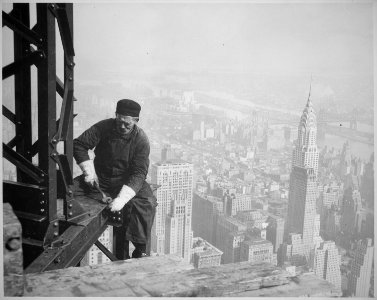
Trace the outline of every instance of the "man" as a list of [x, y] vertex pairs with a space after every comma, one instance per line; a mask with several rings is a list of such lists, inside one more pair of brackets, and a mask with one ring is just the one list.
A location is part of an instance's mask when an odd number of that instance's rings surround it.
[[[125, 238], [136, 246], [132, 254], [133, 259], [146, 256], [146, 244], [149, 238], [157, 204], [156, 200], [149, 185], [145, 180], [148, 172], [150, 147], [148, 138], [142, 129], [137, 125], [141, 108], [137, 102], [128, 99], [124, 99], [117, 102], [115, 119], [106, 119], [95, 124], [73, 141], [74, 157], [82, 172], [81, 181], [94, 190], [96, 184], [114, 199], [109, 205], [109, 209], [114, 212], [123, 210]], [[95, 157], [94, 161], [89, 158], [88, 150], [94, 148]], [[129, 258], [128, 253], [125, 258]]]

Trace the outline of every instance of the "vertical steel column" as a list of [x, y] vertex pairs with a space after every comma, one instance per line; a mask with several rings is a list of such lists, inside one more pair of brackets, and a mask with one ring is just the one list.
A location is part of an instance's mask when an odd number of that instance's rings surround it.
[[56, 131], [56, 62], [55, 39], [55, 17], [49, 9], [47, 4], [39, 4], [37, 6], [37, 21], [42, 39], [42, 44], [41, 49], [45, 55], [44, 59], [40, 62], [38, 69], [38, 111], [39, 163], [39, 167], [49, 176], [44, 183], [48, 191], [48, 207], [47, 216], [49, 223], [57, 218], [57, 178], [56, 165], [55, 161], [51, 158], [51, 154], [54, 149], [51, 141]]
[[[72, 106], [71, 113], [69, 118], [69, 122], [67, 135], [66, 140], [64, 144], [64, 151], [67, 157], [70, 169], [73, 175], [73, 118], [74, 106], [74, 102], [72, 102]], [[74, 63], [72, 56], [71, 62], [68, 62], [66, 56], [64, 58], [64, 67], [65, 65], [64, 75], [65, 81], [70, 80], [74, 83], [74, 73], [73, 66], [69, 66], [69, 63]], [[70, 24], [70, 30], [72, 38], [72, 43], [74, 47], [73, 36], [73, 3], [66, 3], [65, 6], [69, 24]], [[72, 95], [74, 92], [74, 86], [72, 83]]]
[[[15, 99], [16, 131], [16, 151], [29, 161], [32, 160], [31, 150], [32, 140], [32, 122], [31, 118], [32, 114], [31, 109], [31, 73], [29, 64], [25, 64], [15, 75], [14, 79], [15, 89]], [[20, 35], [14, 33], [14, 61], [21, 61], [30, 51], [30, 43]], [[13, 6], [13, 10], [12, 14], [24, 25], [29, 28], [30, 26], [29, 7], [29, 3], [15, 3]], [[26, 183], [29, 182], [27, 175], [18, 168], [17, 169], [17, 181]]]

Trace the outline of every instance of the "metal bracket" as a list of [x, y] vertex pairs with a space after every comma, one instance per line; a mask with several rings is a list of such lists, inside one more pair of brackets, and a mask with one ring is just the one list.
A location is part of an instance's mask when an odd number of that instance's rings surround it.
[[3, 66], [2, 72], [3, 80], [13, 75], [23, 68], [25, 67], [25, 65], [31, 66], [32, 65], [36, 65], [41, 59], [45, 58], [45, 54], [41, 51], [37, 50], [35, 51], [29, 55], [25, 56], [24, 58], [10, 64], [4, 67]]
[[13, 150], [7, 145], [3, 143], [3, 154], [4, 158], [5, 158], [23, 171], [38, 183], [42, 183], [45, 179], [47, 177], [45, 173], [37, 167], [32, 164], [32, 162], [31, 162]]

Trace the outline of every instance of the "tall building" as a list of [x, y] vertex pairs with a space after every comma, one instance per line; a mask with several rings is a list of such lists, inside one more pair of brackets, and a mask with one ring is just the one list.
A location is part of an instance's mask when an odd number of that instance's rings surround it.
[[219, 216], [223, 214], [223, 203], [222, 199], [217, 197], [211, 196], [204, 196], [194, 193], [193, 200], [192, 223], [192, 229], [195, 236], [199, 236], [215, 246], [216, 240], [216, 232], [217, 220]]
[[314, 240], [315, 234], [313, 228], [317, 227], [316, 205], [317, 183], [318, 161], [319, 156], [316, 143], [316, 136], [317, 130], [316, 121], [316, 117], [309, 97], [305, 108], [301, 117], [298, 129], [298, 137], [294, 151], [293, 149], [292, 168], [290, 179], [288, 211], [284, 234], [284, 238], [286, 242], [290, 239], [289, 235], [293, 233], [302, 235], [303, 255], [308, 259], [312, 249], [314, 248]]
[[348, 292], [350, 296], [363, 297], [368, 297], [369, 293], [373, 258], [374, 247], [372, 245], [372, 239], [368, 238], [368, 239], [359, 240], [356, 247], [355, 256], [351, 263], [351, 272], [349, 276], [348, 285]]
[[285, 222], [283, 218], [276, 216], [270, 216], [267, 221], [268, 225], [266, 232], [266, 237], [273, 245], [274, 252], [276, 253], [283, 242], [284, 230], [284, 226]]
[[156, 193], [157, 202], [158, 202], [154, 224], [152, 228], [151, 249], [155, 253], [176, 254], [188, 261], [190, 260], [190, 254], [192, 235], [191, 223], [192, 219], [193, 178], [193, 165], [184, 161], [175, 159], [157, 163], [152, 166], [152, 183], [160, 185]]
[[338, 251], [338, 249], [333, 241], [326, 241], [321, 243], [320, 247], [315, 251], [314, 263], [313, 272], [318, 276], [333, 284], [335, 291], [340, 292], [341, 290], [341, 273], [340, 269], [341, 257]]
[[301, 117], [300, 122], [298, 128], [298, 136], [295, 148], [293, 151], [292, 164], [293, 168], [295, 166], [303, 168], [312, 168], [316, 176], [318, 172], [318, 163], [319, 155], [316, 142], [317, 131], [316, 116], [309, 97], [306, 106]]
[[247, 226], [238, 220], [232, 217], [220, 216], [217, 223], [216, 232], [216, 242], [215, 246], [223, 252], [222, 261], [223, 264], [239, 262], [240, 260], [240, 248], [241, 244], [245, 239], [245, 233], [247, 229]]

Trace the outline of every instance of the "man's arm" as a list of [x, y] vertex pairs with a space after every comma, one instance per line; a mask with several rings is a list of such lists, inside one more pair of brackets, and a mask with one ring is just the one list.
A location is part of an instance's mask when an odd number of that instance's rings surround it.
[[89, 160], [90, 158], [89, 157], [88, 150], [91, 150], [97, 145], [101, 138], [101, 131], [97, 123], [85, 131], [77, 138], [73, 140], [73, 155], [77, 163], [78, 164], [82, 164], [81, 163]]
[[102, 123], [97, 123], [91, 127], [73, 141], [73, 155], [76, 161], [80, 168], [83, 172], [85, 182], [90, 186], [94, 186], [96, 181], [98, 185], [98, 179], [95, 170], [93, 162], [90, 158], [88, 152], [89, 149], [93, 149], [97, 145], [101, 138], [101, 127], [98, 125]]

